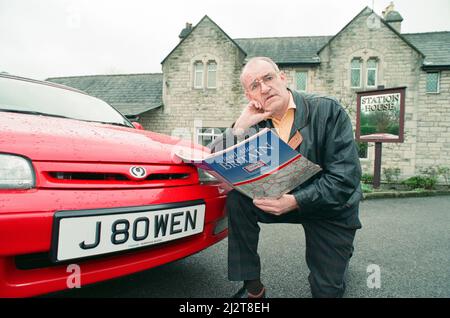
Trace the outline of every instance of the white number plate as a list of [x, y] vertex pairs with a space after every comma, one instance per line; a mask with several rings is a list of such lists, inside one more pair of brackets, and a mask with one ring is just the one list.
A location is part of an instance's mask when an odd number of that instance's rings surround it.
[[187, 206], [185, 202], [182, 206], [178, 204], [151, 206], [135, 208], [111, 209], [83, 211], [72, 211], [56, 212], [55, 217], [55, 226], [53, 234], [52, 251], [52, 261], [57, 262], [127, 250], [174, 240], [203, 232], [205, 213], [205, 203]]

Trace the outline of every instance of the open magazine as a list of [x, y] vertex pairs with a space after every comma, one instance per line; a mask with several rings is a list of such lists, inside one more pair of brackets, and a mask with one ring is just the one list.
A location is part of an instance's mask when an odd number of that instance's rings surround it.
[[252, 199], [265, 197], [278, 198], [294, 189], [320, 171], [320, 167], [307, 159], [287, 144], [271, 129], [266, 128], [240, 142], [220, 151], [211, 154], [192, 149], [182, 149], [175, 154], [185, 162], [193, 164], [209, 173]]

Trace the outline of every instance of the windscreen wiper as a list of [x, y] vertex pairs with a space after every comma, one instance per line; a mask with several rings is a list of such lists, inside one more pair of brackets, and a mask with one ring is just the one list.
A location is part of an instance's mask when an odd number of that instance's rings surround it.
[[88, 120], [73, 118], [61, 115], [34, 111], [24, 110], [8, 109], [4, 108], [0, 108], [0, 111], [16, 113], [30, 114], [34, 115], [38, 115], [45, 116], [62, 118], [78, 120], [98, 123], [107, 124], [125, 127], [129, 128], [133, 128], [133, 126], [131, 126], [124, 124], [116, 122], [108, 122], [96, 121]]
[[28, 114], [45, 116], [63, 118], [67, 118], [72, 119], [72, 118], [61, 115], [54, 114], [41, 112], [35, 111], [24, 110], [8, 109], [0, 108], [0, 111], [16, 113]]
[[130, 128], [135, 128], [128, 125], [122, 123], [116, 122], [111, 122], [95, 121], [90, 121], [93, 122], [112, 125], [118, 126]]

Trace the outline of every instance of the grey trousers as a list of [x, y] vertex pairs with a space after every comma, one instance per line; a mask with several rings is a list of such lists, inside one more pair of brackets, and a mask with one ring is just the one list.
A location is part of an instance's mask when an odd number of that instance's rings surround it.
[[269, 214], [257, 208], [249, 198], [234, 190], [227, 195], [226, 208], [228, 215], [229, 226], [228, 245], [228, 277], [230, 281], [239, 281], [260, 279], [261, 270], [260, 259], [257, 251], [260, 229], [258, 222], [267, 223], [291, 223], [302, 224], [305, 233], [306, 245], [306, 262], [310, 272], [308, 278], [313, 297], [342, 297], [345, 291], [345, 280], [349, 262], [353, 252], [353, 244], [356, 228], [337, 221], [325, 220], [308, 220], [302, 219], [297, 211], [290, 212], [280, 216]]

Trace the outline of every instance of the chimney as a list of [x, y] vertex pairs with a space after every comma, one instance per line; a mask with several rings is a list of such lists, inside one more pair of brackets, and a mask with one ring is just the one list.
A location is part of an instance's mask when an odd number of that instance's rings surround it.
[[402, 16], [398, 12], [394, 10], [394, 4], [392, 1], [385, 9], [382, 13], [384, 19], [386, 23], [387, 23], [392, 27], [399, 33], [401, 33], [401, 23], [403, 20]]
[[186, 27], [183, 29], [179, 35], [180, 41], [187, 37], [192, 30], [192, 23], [186, 23]]

